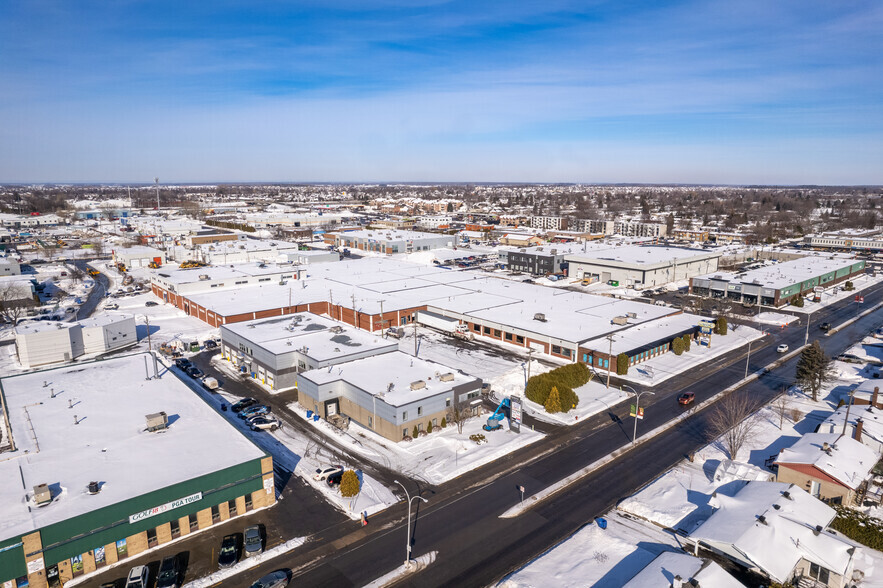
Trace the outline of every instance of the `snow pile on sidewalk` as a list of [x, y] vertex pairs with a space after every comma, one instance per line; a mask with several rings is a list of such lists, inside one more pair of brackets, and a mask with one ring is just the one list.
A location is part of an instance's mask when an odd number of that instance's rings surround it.
[[606, 513], [607, 529], [601, 529], [596, 523], [590, 523], [566, 540], [502, 580], [498, 585], [507, 588], [531, 588], [539, 586], [622, 586], [660, 553], [679, 549], [677, 538], [648, 524], [628, 519], [617, 512]]
[[379, 578], [365, 585], [365, 588], [380, 588], [387, 586], [408, 575], [414, 573], [421, 571], [434, 562], [439, 552], [433, 551], [416, 558], [412, 560], [411, 567], [406, 567], [404, 563], [399, 567]]
[[751, 318], [753, 322], [770, 325], [781, 326], [787, 325], [795, 321], [799, 320], [799, 318], [793, 315], [789, 314], [773, 312], [762, 312]]
[[[486, 422], [487, 415], [467, 419], [463, 427], [463, 434], [458, 433], [456, 424], [450, 424], [444, 429], [439, 428], [424, 436], [408, 441], [393, 442], [352, 421], [347, 431], [341, 431], [323, 419], [306, 421], [327, 436], [334, 435], [338, 441], [345, 444], [352, 453], [363, 455], [411, 477], [423, 480], [431, 484], [440, 484], [495, 460], [542, 438], [544, 434], [522, 427], [520, 434], [509, 431], [507, 419], [502, 420], [503, 429], [491, 432], [484, 431], [482, 427]], [[288, 407], [306, 420], [306, 410], [297, 403], [292, 403]], [[485, 439], [479, 443], [470, 439], [470, 435], [482, 435]]]
[[255, 556], [242, 560], [233, 566], [184, 584], [185, 588], [204, 588], [215, 585], [220, 582], [286, 553], [302, 545], [305, 541], [305, 537], [300, 537], [288, 541], [280, 545]]

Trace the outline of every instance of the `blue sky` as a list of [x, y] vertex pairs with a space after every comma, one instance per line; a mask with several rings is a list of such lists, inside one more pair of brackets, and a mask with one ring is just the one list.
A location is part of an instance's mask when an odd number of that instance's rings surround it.
[[342, 1], [183, 2], [4, 0], [0, 10], [0, 182], [150, 182], [155, 175], [163, 182], [281, 181], [428, 181], [753, 183], [883, 184], [883, 3], [839, 1], [614, 2]]

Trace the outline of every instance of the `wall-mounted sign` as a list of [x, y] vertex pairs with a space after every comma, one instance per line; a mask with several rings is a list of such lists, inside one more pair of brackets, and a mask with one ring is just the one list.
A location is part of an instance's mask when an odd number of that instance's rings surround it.
[[28, 574], [36, 573], [44, 569], [44, 558], [38, 558], [27, 562], [27, 568]]
[[129, 523], [132, 524], [138, 521], [158, 515], [169, 511], [198, 501], [202, 499], [202, 493], [201, 492], [185, 497], [176, 500], [129, 516]]

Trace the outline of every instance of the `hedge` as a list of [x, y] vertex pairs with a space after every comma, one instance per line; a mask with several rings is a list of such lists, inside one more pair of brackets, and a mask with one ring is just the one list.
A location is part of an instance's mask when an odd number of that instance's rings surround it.
[[726, 317], [718, 317], [715, 322], [713, 333], [721, 335], [727, 335], [728, 329], [728, 325]]
[[680, 356], [684, 352], [685, 348], [685, 344], [683, 339], [679, 337], [676, 338], [671, 341], [671, 350], [675, 355]]
[[580, 401], [573, 389], [588, 383], [591, 377], [591, 372], [586, 365], [579, 363], [573, 363], [542, 374], [531, 377], [527, 384], [525, 394], [528, 399], [540, 405], [545, 406], [552, 388], [556, 387], [559, 395], [562, 412], [567, 412]]
[[683, 338], [682, 339], [684, 344], [684, 350], [686, 351], [690, 351], [691, 347], [692, 340], [692, 336], [690, 334], [686, 334], [681, 337]]
[[621, 353], [617, 356], [616, 365], [616, 369], [617, 375], [625, 375], [628, 373], [629, 365], [629, 357], [625, 353]]
[[851, 539], [878, 551], [883, 549], [883, 521], [866, 515], [847, 507], [832, 505], [837, 514], [830, 527], [835, 530], [842, 533]]

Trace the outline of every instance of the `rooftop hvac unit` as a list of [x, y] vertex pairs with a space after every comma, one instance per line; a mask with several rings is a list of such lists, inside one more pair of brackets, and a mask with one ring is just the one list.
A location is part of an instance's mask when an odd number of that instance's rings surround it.
[[33, 487], [34, 495], [34, 501], [38, 506], [42, 506], [50, 503], [52, 500], [51, 492], [47, 483], [43, 483]]
[[101, 488], [101, 486], [99, 482], [95, 481], [91, 481], [87, 486], [88, 493], [93, 495], [99, 493]]
[[163, 411], [147, 415], [146, 414], [147, 431], [152, 432], [168, 429], [168, 419], [167, 414]]
[[542, 322], [546, 322], [546, 318], [544, 313], [535, 313], [534, 317], [534, 320]]
[[626, 315], [627, 318], [633, 319], [637, 319], [637, 314], [634, 312], [627, 312]]
[[330, 327], [329, 331], [333, 333], [338, 334], [343, 332], [343, 327], [338, 325], [337, 325]]
[[411, 390], [418, 390], [423, 389], [427, 386], [426, 385], [425, 381], [421, 380], [416, 380], [418, 381], [411, 382], [410, 387]]
[[439, 375], [439, 380], [442, 382], [449, 382], [455, 380], [455, 375], [451, 372], [450, 372]]
[[611, 319], [611, 323], [616, 325], [620, 325], [620, 326], [629, 324], [628, 323], [628, 318], [624, 316], [618, 316]]
[[209, 280], [210, 278], [211, 277], [207, 274], [201, 274], [198, 276], [199, 280]]

